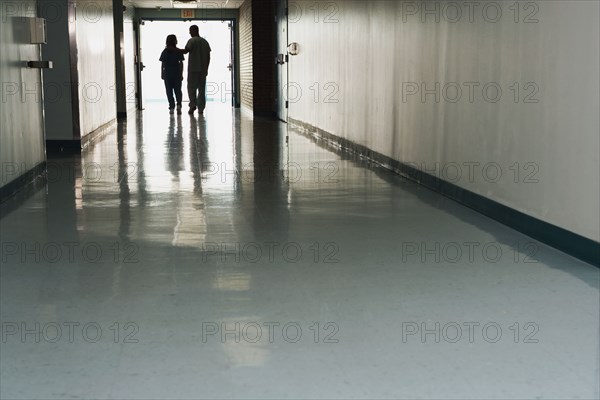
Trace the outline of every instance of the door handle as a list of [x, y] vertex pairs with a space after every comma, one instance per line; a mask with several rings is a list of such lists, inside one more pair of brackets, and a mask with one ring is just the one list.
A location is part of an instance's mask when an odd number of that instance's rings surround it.
[[51, 61], [27, 61], [26, 64], [27, 68], [31, 68], [48, 69], [52, 69], [53, 67], [53, 62]]

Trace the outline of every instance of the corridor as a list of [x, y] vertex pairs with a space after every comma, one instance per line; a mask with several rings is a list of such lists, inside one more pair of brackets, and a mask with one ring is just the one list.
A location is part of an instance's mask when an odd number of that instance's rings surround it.
[[230, 107], [211, 102], [204, 116], [170, 116], [163, 105], [148, 105], [83, 150], [81, 157], [48, 157], [48, 182], [27, 199], [13, 198], [2, 205], [1, 319], [2, 323], [1, 399], [106, 398], [158, 399], [405, 398], [453, 399], [598, 398], [599, 270], [595, 267], [549, 247], [381, 167], [274, 120], [249, 117]]

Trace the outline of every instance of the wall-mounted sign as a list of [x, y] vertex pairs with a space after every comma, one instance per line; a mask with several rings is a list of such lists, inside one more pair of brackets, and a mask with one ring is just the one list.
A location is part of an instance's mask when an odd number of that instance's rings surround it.
[[184, 18], [188, 19], [191, 18], [195, 18], [195, 10], [193, 9], [182, 9], [181, 12], [181, 17]]

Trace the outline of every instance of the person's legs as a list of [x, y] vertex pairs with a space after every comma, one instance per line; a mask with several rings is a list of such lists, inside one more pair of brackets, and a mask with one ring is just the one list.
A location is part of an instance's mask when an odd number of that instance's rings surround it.
[[174, 110], [175, 106], [175, 102], [173, 96], [173, 84], [172, 80], [168, 79], [165, 79], [164, 81], [167, 97], [169, 104], [169, 108]]
[[197, 103], [199, 112], [201, 113], [204, 111], [206, 104], [206, 75], [202, 74], [199, 75], [198, 90], [198, 96]]
[[179, 115], [181, 113], [182, 99], [182, 81], [178, 78], [174, 83], [174, 90], [177, 103], [177, 109]]
[[188, 88], [189, 103], [190, 111], [193, 112], [197, 107], [196, 99], [197, 99], [198, 78], [198, 74], [190, 72], [188, 74], [187, 90]]

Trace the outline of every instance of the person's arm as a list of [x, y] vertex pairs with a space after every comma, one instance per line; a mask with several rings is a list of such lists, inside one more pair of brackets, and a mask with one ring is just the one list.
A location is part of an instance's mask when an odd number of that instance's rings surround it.
[[165, 80], [165, 58], [164, 51], [163, 51], [160, 56], [159, 60], [161, 63], [161, 79]]
[[191, 52], [192, 45], [191, 44], [191, 40], [187, 42], [184, 49], [182, 49], [182, 53], [180, 54], [187, 54]]
[[207, 42], [206, 41], [207, 49], [207, 56], [206, 67], [207, 75], [209, 69], [211, 58], [211, 52], [212, 50], [209, 43]]
[[166, 49], [168, 50], [168, 51], [180, 54], [185, 54], [189, 53], [189, 51], [186, 47], [186, 49], [182, 49], [175, 47], [170, 47]]
[[185, 56], [184, 58], [183, 54], [179, 54], [178, 56], [178, 60], [180, 69], [180, 76], [181, 80], [183, 80], [183, 76], [184, 64]]

